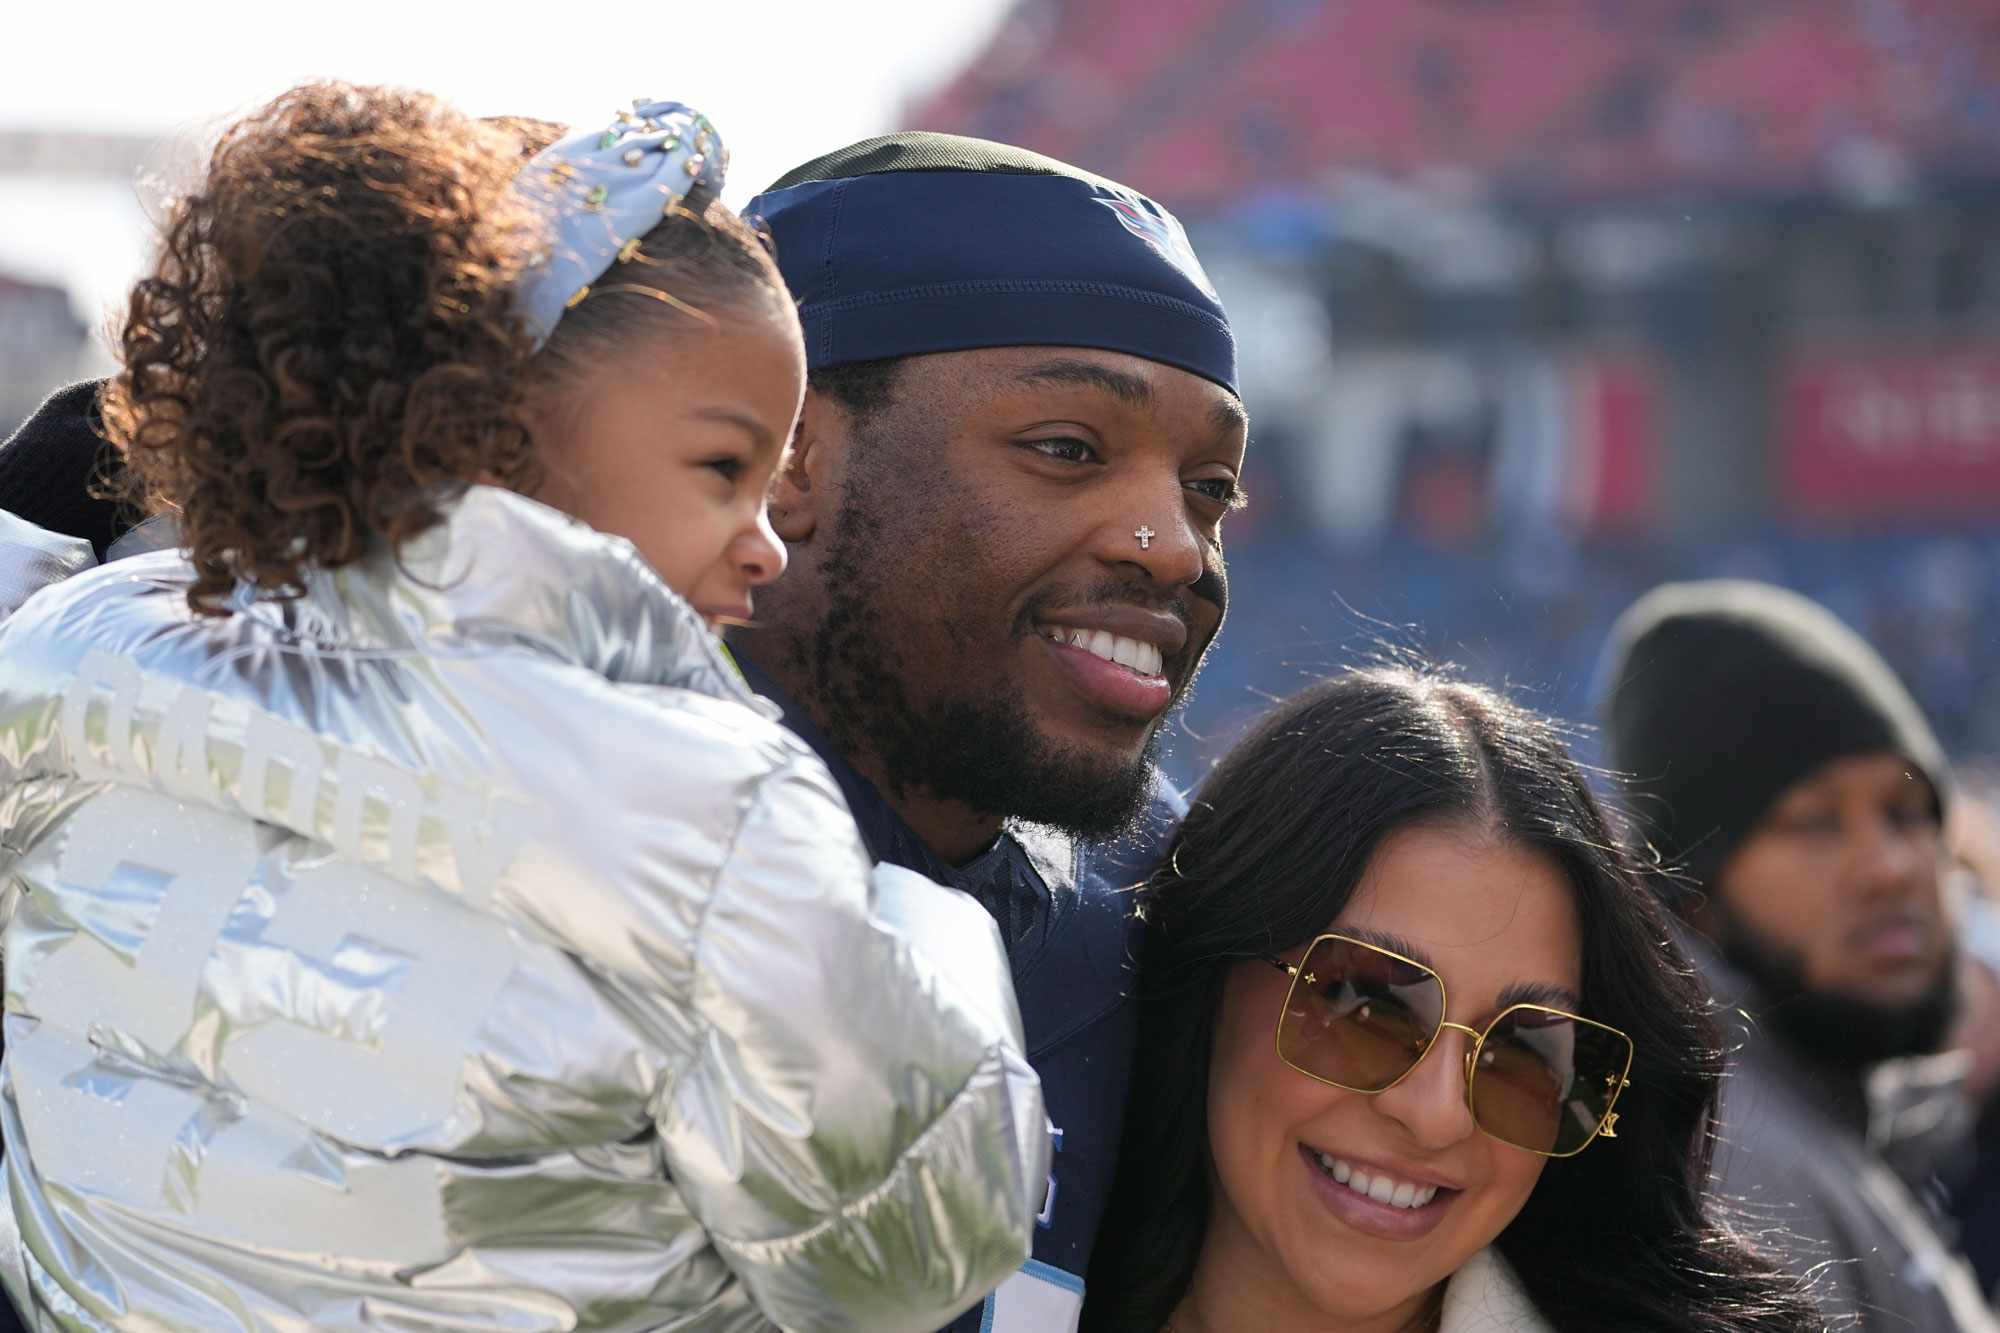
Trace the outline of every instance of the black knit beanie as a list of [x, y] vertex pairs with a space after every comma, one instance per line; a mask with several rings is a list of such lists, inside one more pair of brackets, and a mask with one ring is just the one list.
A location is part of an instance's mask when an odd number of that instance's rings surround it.
[[1707, 887], [1735, 848], [1786, 789], [1835, 759], [1876, 750], [1897, 753], [1929, 782], [1941, 820], [1947, 795], [1948, 762], [1914, 700], [1878, 654], [1825, 608], [1783, 588], [1747, 581], [1719, 580], [1661, 586], [1637, 601], [1614, 626], [1607, 652], [1606, 736], [1611, 762], [1630, 782], [1630, 807], [1642, 831], [1672, 865]]
[[90, 541], [101, 561], [109, 545], [131, 525], [134, 517], [116, 502], [96, 496], [94, 484], [120, 466], [117, 451], [104, 439], [98, 403], [103, 381], [85, 381], [55, 391], [0, 448], [0, 508], [46, 530]]

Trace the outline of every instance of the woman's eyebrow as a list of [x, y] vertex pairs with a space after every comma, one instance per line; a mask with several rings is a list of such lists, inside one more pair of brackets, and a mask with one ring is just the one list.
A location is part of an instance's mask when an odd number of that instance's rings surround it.
[[1337, 925], [1333, 932], [1403, 956], [1436, 971], [1435, 965], [1427, 954], [1412, 942], [1393, 933], [1362, 926]]
[[1574, 1013], [1580, 1012], [1582, 1001], [1580, 996], [1568, 986], [1550, 982], [1515, 982], [1504, 988], [1498, 997], [1496, 1012], [1518, 1004], [1537, 1004]]
[[[1580, 1013], [1581, 998], [1573, 989], [1560, 983], [1541, 981], [1517, 981], [1503, 988], [1494, 1007], [1495, 1013], [1517, 1004], [1537, 1004], [1574, 1013]], [[1409, 940], [1394, 933], [1360, 925], [1336, 925], [1331, 933], [1342, 935], [1403, 956], [1436, 971], [1436, 965], [1423, 949]]]

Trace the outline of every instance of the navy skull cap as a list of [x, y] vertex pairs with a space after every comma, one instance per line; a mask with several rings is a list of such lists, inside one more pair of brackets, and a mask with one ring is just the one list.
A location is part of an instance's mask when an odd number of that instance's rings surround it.
[[1224, 310], [1177, 219], [1159, 204], [1127, 187], [1021, 148], [953, 135], [906, 132], [867, 140], [794, 169], [750, 202], [743, 211], [770, 229], [780, 269], [800, 308], [810, 369], [937, 352], [1022, 345], [1086, 347], [1125, 353], [1175, 366], [1238, 392], [1235, 344]]

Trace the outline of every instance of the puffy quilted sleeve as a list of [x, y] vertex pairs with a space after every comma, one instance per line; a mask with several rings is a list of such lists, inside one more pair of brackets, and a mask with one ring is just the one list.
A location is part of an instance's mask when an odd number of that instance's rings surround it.
[[0, 619], [4, 619], [36, 592], [97, 564], [90, 542], [49, 531], [0, 510]]
[[1025, 1260], [1048, 1166], [1047, 1125], [1037, 1078], [1024, 1059], [1020, 1021], [998, 933], [974, 901], [897, 867], [871, 867], [844, 804], [824, 767], [804, 749], [759, 784], [720, 868], [693, 941], [690, 1048], [662, 1092], [656, 1115], [670, 1171], [696, 1217], [765, 1315], [786, 1329], [933, 1330], [975, 1302]]

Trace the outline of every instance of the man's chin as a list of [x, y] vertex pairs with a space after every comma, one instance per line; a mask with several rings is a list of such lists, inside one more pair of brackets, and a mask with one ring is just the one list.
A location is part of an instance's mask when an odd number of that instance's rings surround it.
[[1124, 832], [1147, 806], [1153, 790], [1154, 758], [1160, 746], [1160, 726], [1147, 727], [1137, 744], [1107, 746], [1101, 732], [1084, 743], [1042, 723], [1018, 694], [1000, 693], [906, 700], [906, 710], [894, 717], [878, 713], [872, 720], [872, 737], [892, 793], [919, 791], [989, 814], [1054, 828], [1081, 837], [1104, 837]]
[[1138, 765], [1151, 765], [1159, 753], [1162, 719], [1158, 717], [1142, 722], [1106, 719], [1101, 725], [1052, 724], [1040, 718], [1033, 725], [1037, 751], [1045, 755], [1061, 757], [1059, 763], [1104, 777], [1122, 773]]
[[1853, 1003], [1872, 1007], [1885, 1012], [1896, 1012], [1925, 1004], [1935, 995], [1950, 971], [1950, 962], [1941, 962], [1937, 966], [1889, 979], [1872, 979], [1850, 984], [1820, 988], [1848, 996]]
[[1891, 1058], [1935, 1053], [1941, 1049], [1960, 1005], [1956, 969], [1946, 966], [1913, 993], [1902, 989], [1895, 995], [1808, 985], [1798, 957], [1732, 920], [1725, 923], [1718, 942], [1725, 956], [1750, 975], [1763, 992], [1768, 1008], [1759, 1017], [1797, 1048], [1820, 1063], [1858, 1070]]
[[1146, 809], [1152, 796], [1160, 727], [1156, 724], [1146, 727], [1136, 744], [1107, 745], [1100, 736], [1087, 743], [1059, 734], [1043, 733], [1012, 789], [1011, 804], [1005, 813], [1013, 818], [1089, 838], [1111, 837], [1129, 831]]
[[1923, 995], [1899, 1002], [1883, 1002], [1849, 991], [1819, 991], [1799, 995], [1776, 1007], [1771, 1017], [1775, 1026], [1824, 1063], [1861, 1069], [1893, 1058], [1932, 1054], [1942, 1050], [1959, 1006], [1954, 974], [1947, 972]]

